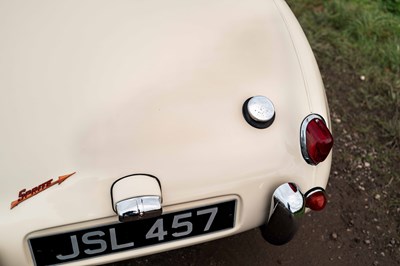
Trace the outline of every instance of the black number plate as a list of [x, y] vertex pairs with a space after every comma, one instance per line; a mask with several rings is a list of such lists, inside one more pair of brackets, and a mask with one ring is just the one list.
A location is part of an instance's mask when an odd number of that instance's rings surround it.
[[131, 222], [114, 224], [77, 231], [42, 237], [28, 239], [36, 266], [49, 265], [74, 261], [113, 253], [153, 245], [160, 244], [172, 241], [215, 232], [235, 227], [234, 226], [235, 208], [236, 200], [203, 207], [163, 215], [159, 217]]

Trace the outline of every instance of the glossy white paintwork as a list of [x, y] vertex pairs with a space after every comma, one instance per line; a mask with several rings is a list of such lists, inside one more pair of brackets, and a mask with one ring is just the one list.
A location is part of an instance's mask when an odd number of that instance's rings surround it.
[[[225, 197], [238, 199], [236, 224], [234, 229], [214, 234], [88, 260], [83, 263], [95, 265], [203, 242], [257, 227], [265, 221], [272, 191], [282, 183], [293, 181], [304, 191], [316, 186], [326, 187], [332, 156], [316, 167], [308, 165], [301, 157], [299, 134], [301, 122], [310, 113], [318, 113], [330, 122], [322, 81], [311, 50], [298, 23], [283, 0], [227, 1], [50, 1], [35, 1], [0, 1], [0, 119], [1, 123], [0, 144], [1, 185], [0, 190], [0, 265], [31, 265], [32, 260], [27, 241], [28, 237], [85, 228], [118, 220], [111, 206], [110, 189], [114, 181], [126, 175], [144, 173], [155, 175], [161, 183], [164, 211], [181, 210], [220, 201]], [[242, 116], [242, 106], [245, 100], [254, 95], [264, 95], [274, 103], [276, 114], [275, 122], [268, 128], [260, 130], [249, 126]], [[10, 209], [10, 203], [17, 199], [20, 190], [33, 188], [47, 180], [73, 172], [77, 172], [61, 184], [50, 188]], [[83, 265], [79, 262], [70, 265]]]

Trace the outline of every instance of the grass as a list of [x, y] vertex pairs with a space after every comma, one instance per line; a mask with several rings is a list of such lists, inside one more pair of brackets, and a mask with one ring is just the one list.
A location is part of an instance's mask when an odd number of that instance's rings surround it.
[[342, 0], [327, 1], [315, 0], [294, 1], [292, 0], [288, 2], [298, 17], [309, 39], [320, 65], [330, 65], [334, 64], [348, 70], [356, 76], [366, 81], [357, 88], [354, 92], [349, 95], [353, 102], [352, 104], [357, 107], [374, 113], [364, 112], [364, 121], [374, 122], [385, 143], [393, 147], [400, 148], [400, 5], [400, 0], [373, 1], [359, 0], [348, 1]]
[[[378, 156], [375, 160], [374, 174], [382, 178], [382, 184], [390, 183], [394, 191], [400, 184], [400, 0], [377, 0], [373, 1], [363, 0], [287, 0], [288, 3], [299, 20], [307, 36], [316, 56], [324, 78], [331, 110], [339, 116], [345, 128], [345, 132], [358, 136], [357, 144], [368, 150], [374, 149], [378, 152]], [[346, 155], [338, 153], [336, 161], [346, 161]], [[397, 198], [395, 206], [399, 207]], [[340, 136], [341, 132], [336, 132]]]

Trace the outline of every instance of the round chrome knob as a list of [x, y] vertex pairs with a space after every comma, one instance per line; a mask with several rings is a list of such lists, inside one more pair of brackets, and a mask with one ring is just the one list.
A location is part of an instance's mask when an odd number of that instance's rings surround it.
[[269, 127], [273, 123], [275, 116], [275, 109], [271, 101], [267, 97], [263, 96], [255, 96], [250, 98], [244, 103], [243, 108], [243, 113], [244, 117], [249, 124], [255, 127], [260, 129]]

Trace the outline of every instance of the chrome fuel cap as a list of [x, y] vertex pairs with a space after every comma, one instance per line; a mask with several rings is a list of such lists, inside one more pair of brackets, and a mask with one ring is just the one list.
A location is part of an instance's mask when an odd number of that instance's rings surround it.
[[267, 97], [263, 96], [255, 96], [250, 98], [244, 103], [243, 108], [243, 113], [244, 117], [248, 123], [254, 127], [262, 129], [270, 126], [273, 122], [275, 118], [275, 109], [273, 103]]

